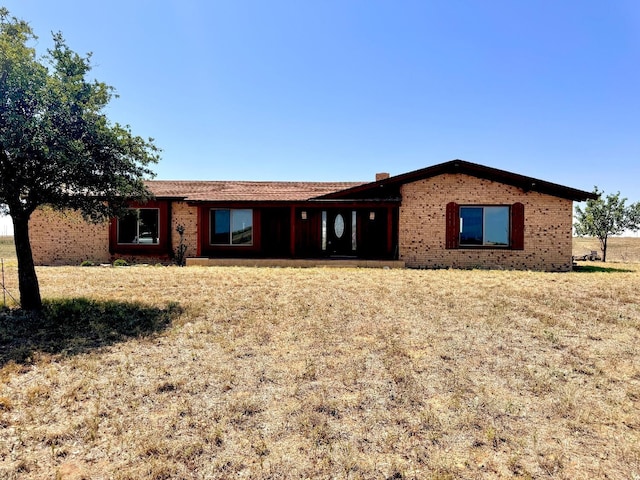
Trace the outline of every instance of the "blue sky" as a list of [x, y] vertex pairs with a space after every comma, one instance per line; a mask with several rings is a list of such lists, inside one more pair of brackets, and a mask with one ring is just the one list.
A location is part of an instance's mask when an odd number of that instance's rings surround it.
[[631, 201], [640, 201], [640, 2], [633, 0], [592, 1], [588, 0], [424, 0], [420, 1], [292, 0], [138, 0], [99, 2], [81, 0], [3, 0], [11, 14], [28, 21], [40, 37], [37, 47], [42, 54], [51, 43], [51, 31], [61, 31], [71, 48], [81, 53], [93, 52], [94, 77], [115, 87], [119, 95], [107, 110], [111, 120], [131, 125], [135, 134], [154, 137], [164, 153], [156, 169], [158, 179], [334, 180], [373, 180], [376, 172], [402, 173], [458, 158], [587, 190], [597, 185], [606, 192], [620, 191]]

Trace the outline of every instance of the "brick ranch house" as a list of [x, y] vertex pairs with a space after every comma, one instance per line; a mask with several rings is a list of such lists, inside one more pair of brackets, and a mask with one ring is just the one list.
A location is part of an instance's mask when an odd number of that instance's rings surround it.
[[156, 198], [144, 204], [132, 204], [128, 214], [109, 223], [96, 225], [87, 223], [75, 212], [60, 213], [44, 208], [35, 212], [29, 225], [34, 258], [37, 265], [76, 265], [85, 260], [107, 263], [117, 258], [149, 263], [170, 260], [179, 241], [176, 226], [183, 225], [188, 264], [206, 263], [202, 259], [280, 259], [326, 259], [396, 260], [411, 268], [495, 268], [569, 271], [572, 267], [572, 226], [573, 202], [596, 198], [594, 194], [533, 178], [460, 160], [455, 160], [400, 175], [378, 174], [372, 183], [210, 181], [149, 181], [148, 186]]

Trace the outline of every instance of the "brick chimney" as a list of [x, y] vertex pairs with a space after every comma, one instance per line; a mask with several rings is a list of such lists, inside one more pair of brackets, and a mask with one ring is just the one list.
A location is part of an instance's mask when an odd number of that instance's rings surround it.
[[376, 182], [379, 181], [387, 179], [390, 177], [390, 174], [385, 172], [380, 172], [382, 173], [376, 173]]

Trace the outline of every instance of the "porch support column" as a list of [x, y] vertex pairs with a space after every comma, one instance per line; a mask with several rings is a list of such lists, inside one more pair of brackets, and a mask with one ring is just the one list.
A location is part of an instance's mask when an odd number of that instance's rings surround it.
[[388, 255], [393, 256], [393, 232], [395, 227], [393, 224], [393, 207], [387, 207], [387, 251]]
[[173, 241], [172, 237], [173, 229], [172, 206], [173, 202], [168, 200], [167, 205], [167, 231], [168, 229], [167, 236], [168, 240], [167, 241], [167, 252], [170, 258], [174, 258]]
[[197, 226], [197, 256], [199, 257], [203, 256], [203, 246], [206, 238], [208, 234], [206, 231], [209, 227], [209, 220], [207, 217], [208, 213], [208, 209], [204, 206], [198, 206], [198, 212], [199, 220]]
[[290, 254], [291, 258], [295, 258], [296, 230], [296, 224], [295, 207], [291, 205], [290, 212]]

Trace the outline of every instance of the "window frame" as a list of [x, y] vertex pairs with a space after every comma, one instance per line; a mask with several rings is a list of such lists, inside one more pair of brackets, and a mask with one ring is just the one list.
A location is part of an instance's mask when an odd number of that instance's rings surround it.
[[112, 255], [118, 254], [122, 255], [163, 257], [170, 257], [173, 253], [171, 243], [171, 208], [169, 200], [150, 200], [146, 202], [131, 202], [127, 205], [127, 209], [158, 209], [158, 243], [154, 244], [144, 243], [118, 243], [118, 217], [113, 217], [110, 222], [109, 237], [109, 253]]
[[483, 245], [460, 245], [460, 205], [453, 200], [445, 205], [445, 237], [444, 248], [448, 250], [455, 249], [494, 249], [525, 250], [525, 208], [524, 204], [520, 202], [516, 202], [510, 205], [508, 204], [492, 205], [488, 204], [466, 204], [461, 206], [482, 207], [500, 206], [509, 207], [509, 246]]
[[[241, 208], [213, 207], [209, 209], [208, 220], [208, 244], [210, 247], [233, 248], [249, 248], [254, 247], [255, 239], [255, 216], [253, 208]], [[251, 241], [243, 243], [233, 243], [233, 236], [234, 232], [233, 228], [234, 216], [234, 212], [250, 212], [251, 220]], [[214, 234], [213, 230], [215, 223], [214, 215], [216, 211], [224, 211], [229, 212], [229, 223], [228, 234], [229, 236], [228, 243], [214, 243]]]
[[[160, 245], [162, 239], [160, 239], [162, 230], [161, 209], [158, 207], [130, 207], [125, 210], [130, 211], [152, 210], [156, 211], [157, 216], [156, 235], [156, 242], [151, 243], [131, 242], [120, 242], [120, 235], [121, 231], [120, 224], [121, 219], [119, 216], [116, 220], [116, 245], [121, 246], [142, 246], [155, 247]], [[136, 224], [136, 236], [133, 238], [140, 238], [140, 217], [138, 213], [138, 220]]]
[[[511, 205], [458, 205], [459, 229], [458, 246], [461, 248], [481, 248], [510, 249], [512, 244], [511, 237], [512, 237], [511, 212]], [[506, 243], [491, 243], [487, 241], [487, 209], [497, 209], [506, 210], [506, 221], [507, 239]], [[463, 209], [474, 209], [482, 211], [481, 234], [481, 243], [464, 243], [462, 235], [464, 226], [463, 217]]]

